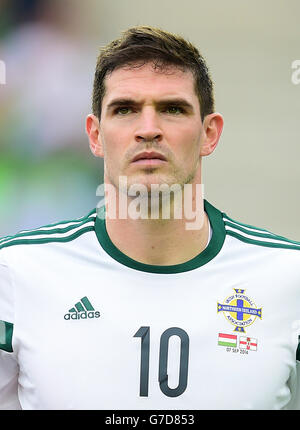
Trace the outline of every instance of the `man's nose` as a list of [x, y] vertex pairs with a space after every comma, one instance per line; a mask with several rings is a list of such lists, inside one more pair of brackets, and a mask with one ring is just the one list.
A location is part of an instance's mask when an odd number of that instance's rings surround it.
[[160, 141], [162, 138], [162, 131], [160, 126], [160, 122], [158, 117], [158, 113], [150, 109], [145, 109], [145, 111], [141, 112], [137, 125], [135, 132], [135, 137], [136, 141], [140, 142], [149, 141], [154, 141], [152, 140]]

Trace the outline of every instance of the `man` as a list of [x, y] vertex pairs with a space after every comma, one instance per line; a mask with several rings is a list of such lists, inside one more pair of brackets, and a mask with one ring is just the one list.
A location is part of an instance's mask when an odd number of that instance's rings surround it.
[[223, 117], [215, 112], [211, 80], [205, 62], [195, 47], [180, 37], [149, 27], [136, 27], [126, 31], [123, 36], [103, 49], [97, 61], [93, 97], [93, 114], [87, 116], [86, 129], [93, 155], [104, 158], [105, 201], [83, 218], [50, 225], [4, 238], [0, 242], [0, 316], [2, 331], [0, 366], [0, 403], [2, 408], [45, 409], [277, 409], [296, 408], [297, 383], [296, 358], [300, 295], [300, 244], [278, 236], [268, 231], [238, 222], [214, 207], [202, 197], [201, 159], [214, 151], [222, 131]]

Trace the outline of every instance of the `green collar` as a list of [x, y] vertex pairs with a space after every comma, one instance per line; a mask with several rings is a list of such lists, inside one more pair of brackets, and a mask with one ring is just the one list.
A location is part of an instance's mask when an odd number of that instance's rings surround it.
[[133, 269], [145, 272], [164, 274], [180, 273], [192, 270], [204, 265], [214, 258], [220, 251], [223, 245], [225, 238], [225, 231], [222, 213], [205, 200], [204, 201], [204, 208], [209, 218], [212, 229], [212, 237], [207, 247], [199, 254], [190, 260], [186, 262], [174, 265], [150, 265], [139, 262], [131, 258], [122, 252], [114, 245], [109, 236], [106, 229], [105, 216], [104, 214], [105, 210], [105, 206], [101, 206], [102, 216], [96, 216], [95, 229], [98, 240], [103, 249], [114, 259], [120, 263]]

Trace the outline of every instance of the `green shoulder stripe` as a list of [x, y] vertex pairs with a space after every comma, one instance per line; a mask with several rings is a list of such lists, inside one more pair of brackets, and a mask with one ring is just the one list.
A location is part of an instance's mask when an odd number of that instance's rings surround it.
[[[87, 218], [80, 222], [78, 222], [69, 226], [50, 229], [45, 229], [43, 228], [48, 226], [40, 227], [40, 229], [30, 230], [18, 233], [16, 235], [5, 237], [7, 238], [0, 239], [0, 245], [8, 240], [17, 239], [29, 237], [37, 235], [51, 235], [59, 233], [65, 233], [71, 230], [79, 227], [89, 222], [94, 221], [94, 217], [89, 217], [91, 218]], [[57, 225], [61, 225], [59, 224], [54, 224]], [[63, 222], [66, 223], [68, 222]]]
[[[251, 225], [242, 223], [231, 218], [225, 213], [222, 213], [226, 233], [232, 236], [245, 242], [263, 246], [282, 248], [296, 249], [300, 249], [300, 242], [286, 238], [286, 237], [278, 235], [268, 230], [264, 229]], [[257, 238], [267, 239], [265, 241], [256, 239]], [[233, 228], [239, 231], [233, 231], [229, 228]], [[283, 243], [274, 243], [274, 241], [279, 241]]]
[[[239, 234], [233, 231], [229, 230], [226, 229], [226, 234], [227, 234], [236, 238], [246, 243], [263, 246], [268, 247], [278, 248], [295, 249], [300, 250], [300, 242], [295, 242], [295, 244], [290, 243], [288, 242], [276, 243], [269, 241], [264, 241], [256, 240], [252, 238], [249, 238], [241, 234]], [[276, 239], [276, 237], [272, 237], [272, 239]]]
[[[258, 230], [262, 232], [268, 232], [268, 230], [256, 227], [252, 225], [247, 224], [239, 222], [240, 221], [235, 220], [227, 215], [226, 213], [222, 213], [223, 217], [224, 219], [224, 217], [230, 221], [243, 227], [249, 227], [247, 228]], [[225, 220], [224, 220], [225, 222], [227, 221]]]
[[33, 238], [13, 236], [10, 240], [0, 243], [0, 249], [16, 245], [23, 244], [40, 244], [54, 242], [66, 242], [71, 241], [77, 238], [81, 235], [87, 232], [95, 230], [94, 223], [90, 226], [84, 227], [85, 222], [82, 227], [74, 233], [67, 236], [61, 236], [53, 234], [48, 234], [41, 238]]
[[0, 349], [1, 349], [7, 352], [13, 352], [12, 344], [13, 328], [13, 324], [5, 321], [0, 321]]
[[[37, 230], [42, 229], [49, 227], [54, 227], [58, 225], [61, 225], [71, 223], [78, 223], [78, 224], [85, 221], [86, 219], [93, 218], [93, 215], [96, 215], [96, 210], [94, 209], [91, 211], [85, 216], [75, 219], [70, 220], [66, 220], [49, 224], [45, 225], [42, 226], [35, 229], [23, 230], [18, 233], [18, 234], [23, 233], [30, 233]], [[5, 236], [8, 237], [10, 236]]]
[[[232, 222], [225, 221], [224, 223], [225, 225], [236, 229], [248, 235], [264, 238], [274, 240], [279, 240], [284, 242], [290, 244], [300, 245], [300, 242], [288, 239], [282, 236], [277, 235], [266, 230], [259, 230], [262, 232], [257, 232], [252, 230], [248, 230], [244, 228], [239, 225], [231, 223]], [[227, 232], [232, 231], [227, 229]]]

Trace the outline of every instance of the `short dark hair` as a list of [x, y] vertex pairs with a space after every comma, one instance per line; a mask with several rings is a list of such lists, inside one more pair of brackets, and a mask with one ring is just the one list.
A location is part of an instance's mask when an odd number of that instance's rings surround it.
[[190, 70], [195, 78], [195, 91], [199, 100], [202, 121], [206, 115], [214, 112], [214, 107], [213, 84], [205, 61], [196, 47], [182, 37], [157, 28], [146, 26], [136, 26], [125, 31], [120, 38], [113, 41], [101, 49], [97, 61], [94, 79], [92, 101], [92, 112], [100, 119], [103, 98], [105, 94], [105, 77], [114, 70], [123, 66], [130, 65], [144, 64], [152, 62], [155, 68], [163, 68], [167, 66], [173, 65], [184, 70]]

